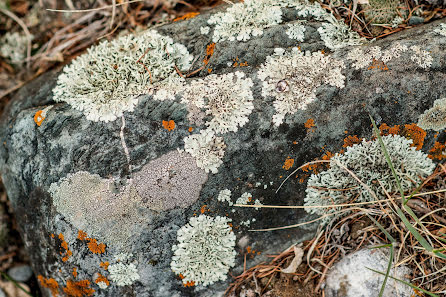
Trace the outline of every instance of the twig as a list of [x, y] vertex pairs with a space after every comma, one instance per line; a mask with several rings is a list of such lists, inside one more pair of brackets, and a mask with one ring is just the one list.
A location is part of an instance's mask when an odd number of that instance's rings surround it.
[[138, 2], [143, 2], [146, 0], [132, 0], [130, 1], [121, 3], [114, 5], [109, 5], [97, 8], [80, 10], [66, 10], [50, 9], [46, 9], [47, 11], [58, 12], [71, 12], [69, 13], [86, 12], [97, 11], [101, 10], [115, 7], [120, 6], [127, 4]]

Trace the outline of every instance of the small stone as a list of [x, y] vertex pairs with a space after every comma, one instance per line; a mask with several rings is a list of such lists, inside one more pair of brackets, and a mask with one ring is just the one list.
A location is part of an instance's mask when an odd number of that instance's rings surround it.
[[30, 266], [28, 265], [19, 265], [21, 266], [16, 266], [9, 269], [7, 273], [10, 277], [16, 281], [21, 282], [27, 282], [31, 277], [33, 273], [33, 272]]
[[0, 288], [0, 297], [7, 297], [3, 290]]
[[409, 19], [409, 25], [418, 25], [424, 23], [424, 19], [423, 17], [413, 16]]
[[[388, 253], [381, 249], [370, 249], [366, 248], [346, 256], [333, 266], [328, 275], [325, 286], [325, 296], [330, 297], [340, 296], [347, 297], [375, 297], [380, 290], [384, 277], [383, 275], [374, 272], [368, 269], [368, 268], [385, 273], [389, 259]], [[411, 297], [414, 293], [412, 289], [408, 286], [392, 279], [388, 279], [384, 292], [383, 297], [392, 297], [396, 296], [405, 297]], [[409, 267], [401, 265], [391, 270], [390, 274], [396, 278], [407, 282], [411, 282], [404, 276], [410, 273]]]

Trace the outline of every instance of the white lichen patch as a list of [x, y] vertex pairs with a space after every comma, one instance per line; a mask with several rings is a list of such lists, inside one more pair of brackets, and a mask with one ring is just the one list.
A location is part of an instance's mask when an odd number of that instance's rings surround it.
[[434, 32], [438, 34], [446, 37], [446, 23], [444, 23], [440, 24], [435, 30], [434, 28]]
[[[260, 205], [258, 206], [264, 205], [259, 201], [261, 200], [256, 199], [254, 200], [251, 193], [247, 192], [245, 192], [236, 200], [236, 204], [245, 205]], [[259, 210], [260, 209], [259, 207], [255, 207], [255, 210]]]
[[136, 225], [141, 225], [148, 224], [152, 218], [146, 216], [142, 216], [137, 212], [135, 212], [135, 207], [147, 208], [147, 205], [141, 202], [141, 198], [138, 194], [134, 187], [129, 185], [117, 188], [113, 179], [106, 179], [102, 178], [98, 175], [82, 171], [69, 175], [52, 184], [49, 189], [53, 204], [58, 212], [64, 216], [66, 220], [78, 230], [82, 230], [94, 238], [113, 246], [118, 247], [132, 243], [129, 239], [137, 233]]
[[350, 29], [350, 27], [345, 24], [342, 19], [338, 20], [332, 15], [328, 15], [325, 20], [328, 22], [321, 23], [321, 27], [318, 28], [318, 32], [322, 40], [327, 47], [332, 50], [335, 50], [349, 46], [353, 46], [358, 45], [364, 43], [365, 39], [360, 37], [358, 33]]
[[266, 63], [261, 66], [258, 72], [259, 79], [263, 81], [262, 92], [262, 96], [271, 96], [275, 98], [274, 105], [276, 113], [273, 117], [274, 124], [278, 126], [282, 123], [285, 116], [307, 108], [307, 105], [316, 99], [316, 89], [323, 84], [331, 85], [340, 88], [344, 87], [345, 76], [340, 71], [345, 67], [344, 63], [320, 52], [302, 52], [295, 48], [290, 52], [286, 52], [282, 49], [276, 49], [276, 54], [272, 56], [267, 57]]
[[208, 26], [202, 26], [201, 28], [200, 26], [200, 31], [202, 35], [206, 35], [209, 34], [210, 30], [210, 27]]
[[8, 31], [5, 35], [0, 38], [0, 55], [9, 60], [13, 64], [20, 65], [24, 63], [25, 61], [28, 42], [28, 37], [24, 34], [16, 32], [12, 33]]
[[253, 36], [258, 36], [262, 35], [264, 29], [278, 24], [282, 22], [282, 14], [281, 7], [275, 4], [271, 1], [255, 0], [247, 0], [231, 5], [226, 11], [214, 14], [209, 18], [208, 23], [210, 25], [215, 25], [212, 41], [217, 42], [228, 40], [231, 41], [244, 41], [248, 40]]
[[108, 269], [110, 280], [118, 286], [127, 286], [132, 284], [136, 281], [140, 279], [137, 268], [135, 264], [130, 262], [132, 255], [124, 254], [122, 253], [115, 256], [117, 262], [109, 265]]
[[183, 274], [183, 283], [194, 282], [199, 285], [207, 286], [221, 280], [225, 280], [230, 268], [235, 265], [235, 244], [236, 237], [229, 225], [231, 220], [225, 217], [212, 217], [204, 215], [190, 218], [189, 223], [178, 230], [177, 235], [178, 244], [171, 247], [174, 253], [171, 263], [171, 269], [177, 274]]
[[202, 186], [207, 180], [207, 173], [198, 167], [195, 157], [187, 153], [175, 150], [165, 154], [160, 157], [149, 162], [133, 175], [133, 183], [136, 190], [141, 198], [141, 204], [150, 209], [157, 211], [188, 207], [198, 200]]
[[446, 98], [441, 98], [443, 99], [438, 99], [434, 101], [433, 107], [427, 110], [419, 117], [418, 122], [418, 126], [425, 130], [429, 129], [437, 131], [440, 131], [446, 128]]
[[207, 173], [211, 172], [215, 174], [218, 172], [218, 167], [224, 162], [222, 161], [226, 146], [224, 142], [222, 137], [217, 137], [214, 131], [208, 129], [202, 131], [198, 134], [194, 134], [189, 136], [184, 139], [185, 147], [184, 146], [185, 151], [189, 153], [196, 159], [196, 163], [199, 168], [203, 169]]
[[68, 103], [74, 108], [83, 112], [89, 121], [112, 121], [121, 116], [124, 111], [132, 111], [138, 102], [138, 95], [147, 93], [150, 87], [155, 87], [164, 80], [178, 76], [175, 67], [183, 71], [187, 70], [191, 65], [192, 59], [185, 46], [174, 42], [170, 37], [160, 35], [156, 31], [150, 30], [138, 35], [121, 36], [111, 41], [103, 41], [96, 46], [90, 47], [87, 53], [78, 57], [65, 67], [62, 74], [58, 77], [57, 85], [53, 90], [54, 100], [58, 102], [63, 101]]
[[205, 78], [192, 81], [184, 90], [182, 94], [182, 102], [189, 106], [194, 104], [197, 109], [205, 109], [205, 114], [213, 117], [206, 124], [209, 128], [217, 133], [236, 132], [238, 128], [243, 126], [249, 121], [248, 117], [254, 108], [253, 101], [253, 95], [251, 90], [253, 83], [250, 78], [245, 78], [244, 72], [238, 72], [220, 75], [210, 75]]
[[306, 32], [305, 26], [299, 23], [294, 23], [296, 24], [290, 24], [288, 25], [289, 27], [286, 32], [287, 36], [291, 39], [296, 40], [301, 42], [304, 41], [305, 35], [305, 30]]
[[[398, 191], [397, 183], [388, 165], [380, 144], [378, 140], [370, 141], [363, 140], [363, 142], [347, 148], [345, 153], [336, 155], [330, 159], [330, 169], [311, 176], [308, 181], [304, 206], [327, 206], [344, 203], [374, 201], [374, 196], [369, 189], [380, 199], [385, 197], [384, 190], [390, 193]], [[411, 145], [412, 141], [398, 135], [389, 135], [382, 138], [399, 179], [402, 189], [406, 192], [418, 186], [422, 180], [433, 172], [435, 165], [428, 156]], [[338, 207], [326, 208], [306, 208], [306, 212], [322, 215], [341, 209]], [[345, 168], [351, 171], [355, 177], [348, 173]], [[363, 183], [358, 183], [358, 178]]]
[[412, 56], [411, 55], [411, 60], [415, 62], [418, 66], [425, 69], [429, 68], [432, 64], [433, 60], [433, 58], [428, 51], [424, 50], [422, 50], [419, 46], [415, 45], [410, 47], [410, 49], [414, 52]]
[[433, 58], [428, 51], [422, 50], [419, 46], [415, 46], [408, 47], [396, 41], [392, 46], [385, 50], [383, 50], [378, 46], [371, 47], [365, 50], [357, 47], [350, 51], [347, 55], [347, 59], [351, 60], [353, 61], [352, 65], [355, 69], [359, 69], [367, 67], [371, 65], [375, 61], [382, 61], [383, 63], [387, 63], [392, 60], [400, 58], [403, 53], [410, 51], [412, 52], [410, 59], [414, 62], [420, 67], [425, 69], [429, 68], [432, 64]]
[[220, 191], [218, 195], [217, 200], [221, 202], [227, 202], [231, 207], [233, 204], [231, 200], [231, 191], [229, 189], [225, 189], [221, 191]]

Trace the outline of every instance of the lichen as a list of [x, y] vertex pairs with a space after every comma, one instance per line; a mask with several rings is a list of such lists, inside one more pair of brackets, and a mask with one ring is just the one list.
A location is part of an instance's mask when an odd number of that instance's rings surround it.
[[63, 73], [58, 77], [57, 85], [53, 90], [55, 102], [65, 101], [74, 108], [83, 112], [89, 121], [112, 121], [121, 116], [124, 111], [132, 111], [138, 102], [138, 95], [147, 93], [151, 85], [163, 84], [163, 80], [180, 80], [174, 66], [183, 71], [189, 69], [193, 57], [189, 54], [185, 46], [173, 42], [172, 38], [160, 35], [156, 31], [150, 30], [138, 35], [121, 36], [111, 41], [102, 41], [96, 46], [90, 47], [87, 53], [78, 57], [63, 69]]
[[205, 109], [206, 114], [212, 116], [212, 119], [205, 123], [209, 128], [217, 133], [236, 132], [238, 128], [243, 126], [249, 121], [248, 117], [254, 108], [253, 103], [253, 95], [251, 90], [253, 83], [250, 78], [245, 78], [244, 72], [236, 71], [237, 72], [221, 75], [210, 75], [205, 78], [192, 81], [189, 85], [185, 86], [182, 96], [182, 102], [189, 106], [194, 105], [199, 109]]
[[194, 134], [189, 136], [184, 139], [185, 146], [184, 147], [185, 151], [189, 153], [196, 159], [196, 163], [198, 167], [203, 169], [207, 173], [211, 172], [215, 174], [218, 172], [218, 167], [224, 162], [222, 161], [226, 146], [224, 142], [222, 137], [215, 136], [215, 132], [211, 130], [207, 129], [202, 131], [198, 134]]
[[231, 191], [229, 189], [225, 189], [221, 191], [220, 191], [218, 195], [217, 200], [221, 202], [227, 202], [231, 207], [233, 204], [231, 200]]
[[[16, 32], [10, 33], [12, 32], [6, 32], [6, 34], [0, 38], [0, 55], [9, 60], [13, 64], [20, 65], [24, 63], [25, 61], [28, 42], [28, 37], [24, 34]], [[32, 34], [30, 38], [33, 38]]]
[[[360, 144], [349, 146], [344, 154], [337, 154], [330, 159], [330, 169], [313, 175], [309, 178], [306, 191], [307, 195], [304, 200], [306, 206], [313, 206], [318, 205], [325, 206], [350, 202], [358, 202], [373, 201], [374, 197], [365, 186], [360, 183], [343, 168], [345, 167], [351, 171], [380, 198], [386, 197], [382, 189], [390, 193], [398, 190], [396, 182], [388, 165], [378, 140], [370, 141], [363, 140]], [[433, 172], [435, 165], [424, 153], [411, 146], [413, 140], [397, 135], [389, 135], [381, 137], [387, 149], [396, 172], [400, 179], [401, 186], [404, 191], [408, 191], [415, 187], [425, 178]], [[307, 212], [321, 215], [333, 212], [341, 207], [332, 208], [306, 208]]]
[[365, 39], [360, 37], [358, 33], [350, 29], [350, 27], [345, 24], [342, 19], [338, 20], [332, 15], [326, 16], [326, 22], [322, 23], [318, 30], [321, 38], [329, 49], [334, 50], [350, 46], [360, 45], [360, 44], [364, 43]]
[[280, 6], [268, 1], [258, 0], [247, 0], [231, 5], [225, 12], [215, 13], [208, 19], [208, 25], [215, 25], [212, 39], [214, 43], [227, 40], [232, 41], [244, 41], [248, 40], [253, 36], [258, 36], [262, 35], [264, 29], [278, 24], [282, 22], [282, 12]]
[[141, 198], [141, 203], [149, 208], [157, 211], [188, 207], [198, 200], [203, 185], [207, 180], [207, 174], [197, 166], [196, 158], [184, 152], [181, 153], [175, 150], [165, 154], [158, 158], [150, 161], [145, 166], [135, 173], [133, 179], [136, 190]]
[[296, 23], [292, 24], [289, 24], [288, 27], [289, 27], [286, 32], [285, 32], [290, 39], [296, 40], [301, 42], [304, 41], [306, 28], [305, 27], [305, 26], [300, 23]]
[[171, 263], [171, 268], [175, 273], [184, 275], [182, 281], [184, 285], [188, 282], [192, 282], [206, 286], [218, 281], [226, 279], [229, 269], [235, 265], [235, 257], [236, 253], [234, 249], [236, 237], [231, 228], [228, 224], [231, 220], [225, 217], [218, 216], [214, 218], [206, 215], [190, 218], [189, 223], [179, 229], [177, 233], [177, 238], [178, 244], [173, 246], [172, 249], [174, 254]]
[[140, 279], [137, 268], [135, 263], [129, 262], [133, 255], [129, 254], [120, 254], [117, 258], [115, 257], [117, 262], [108, 266], [108, 270], [110, 274], [109, 276], [111, 281], [115, 282], [117, 286], [125, 286], [133, 284], [136, 281]]
[[429, 129], [437, 131], [440, 131], [446, 128], [446, 98], [442, 98], [434, 101], [433, 107], [427, 110], [419, 117], [418, 122], [418, 126], [424, 129]]
[[438, 27], [434, 29], [434, 32], [445, 37], [446, 37], [446, 23], [440, 23]]
[[84, 280], [76, 281], [68, 280], [66, 285], [67, 286], [63, 288], [63, 290], [66, 295], [67, 296], [74, 297], [93, 296], [93, 295], [95, 291], [94, 289], [90, 288], [90, 283], [88, 280]]
[[411, 60], [415, 62], [418, 66], [425, 69], [429, 68], [432, 64], [433, 60], [433, 58], [428, 51], [424, 50], [421, 49], [420, 46], [414, 45], [409, 48], [415, 53], [411, 56]]
[[307, 105], [316, 99], [316, 91], [318, 87], [324, 84], [328, 84], [340, 88], [344, 87], [345, 76], [340, 71], [345, 67], [344, 63], [333, 58], [325, 55], [320, 52], [302, 52], [295, 47], [290, 53], [282, 49], [276, 49], [274, 55], [267, 57], [266, 63], [261, 66], [258, 72], [258, 76], [263, 82], [262, 91], [262, 95], [266, 97], [271, 96], [275, 98], [274, 105], [276, 113], [273, 117], [274, 124], [278, 126], [282, 123], [285, 116], [307, 108]]

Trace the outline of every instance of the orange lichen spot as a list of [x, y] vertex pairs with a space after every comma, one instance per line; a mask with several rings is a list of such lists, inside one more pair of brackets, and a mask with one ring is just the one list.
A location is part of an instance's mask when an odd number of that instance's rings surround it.
[[247, 61], [243, 62], [239, 62], [239, 58], [237, 56], [234, 60], [233, 58], [234, 64], [231, 66], [236, 67], [244, 67], [248, 66], [248, 65]]
[[104, 282], [108, 287], [110, 284], [107, 278], [101, 274], [99, 273], [98, 272], [98, 277], [96, 278], [95, 283]]
[[88, 242], [88, 247], [91, 252], [95, 254], [101, 254], [105, 252], [106, 245], [104, 243], [100, 243], [98, 244], [96, 239], [91, 238], [87, 238]]
[[45, 278], [41, 275], [38, 275], [38, 279], [42, 287], [50, 289], [51, 293], [53, 297], [58, 296], [59, 292], [59, 286], [55, 279], [53, 278]]
[[324, 54], [325, 54], [325, 52], [322, 48], [321, 53]]
[[171, 131], [175, 129], [175, 122], [173, 120], [165, 121], [163, 119], [162, 124], [163, 126], [166, 130]]
[[51, 233], [50, 236], [51, 238], [55, 238], [55, 234]]
[[206, 209], [207, 205], [203, 205], [200, 210], [201, 214], [203, 214], [207, 211], [209, 211], [209, 209]]
[[41, 125], [43, 122], [45, 118], [45, 116], [43, 116], [43, 110], [40, 110], [36, 112], [34, 116], [34, 122], [35, 122], [37, 126], [41, 126]]
[[310, 118], [305, 122], [305, 124], [304, 125], [307, 130], [309, 130], [313, 128], [314, 126], [315, 128], [315, 124], [314, 119]]
[[351, 136], [347, 136], [344, 140], [344, 142], [343, 147], [345, 148], [355, 145], [353, 144], [357, 144], [361, 143], [362, 138], [359, 138], [355, 135]]
[[76, 278], [77, 278], [78, 272], [77, 274], [77, 269], [78, 268], [74, 267], [72, 273], [73, 277]]
[[369, 68], [368, 66], [368, 70], [374, 69], [378, 69], [386, 71], [390, 69], [388, 67], [384, 62], [374, 59], [373, 60], [372, 64]]
[[403, 131], [402, 129], [401, 135], [407, 138], [412, 139], [413, 143], [412, 146], [416, 147], [417, 150], [419, 150], [423, 147], [425, 136], [426, 138], [426, 132], [421, 128], [414, 123], [410, 124], [405, 124]]
[[391, 127], [384, 123], [384, 124], [380, 125], [379, 129], [380, 129], [382, 135], [399, 135], [413, 140], [412, 146], [419, 150], [421, 149], [424, 143], [424, 140], [426, 136], [426, 132], [415, 124], [406, 124], [403, 128], [399, 125], [394, 125], [396, 126]]
[[81, 230], [78, 231], [78, 236], [77, 238], [82, 241], [86, 240], [87, 238], [87, 233]]
[[95, 290], [91, 288], [90, 287], [90, 282], [87, 280], [83, 280], [75, 282], [76, 281], [69, 280], [68, 279], [66, 287], [62, 289], [66, 294], [67, 296], [74, 297], [91, 296], [94, 294]]
[[107, 260], [106, 262], [101, 262], [100, 264], [100, 268], [101, 266], [104, 270], [108, 270], [109, 263]]
[[64, 256], [62, 259], [63, 263], [64, 262], [68, 261], [69, 257], [72, 256], [72, 252], [68, 249], [68, 244], [64, 239], [64, 237], [62, 233], [61, 232], [58, 236], [59, 240], [61, 241], [60, 246], [65, 250], [64, 252], [60, 252], [61, 255], [65, 255]]
[[294, 165], [294, 159], [293, 159], [288, 156], [284, 163], [284, 165], [282, 167], [283, 169], [288, 170]]
[[291, 142], [295, 145], [299, 142], [296, 141]]
[[436, 141], [434, 144], [434, 146], [429, 151], [428, 157], [433, 160], [441, 160], [446, 159], [446, 145]]
[[212, 72], [212, 68], [208, 68], [207, 70], [209, 74], [210, 73]]
[[194, 130], [193, 127], [189, 127], [188, 130], [190, 132], [192, 132]]
[[330, 160], [334, 155], [332, 152], [328, 151], [322, 156], [322, 160]]
[[176, 22], [176, 21], [192, 19], [193, 18], [200, 14], [199, 12], [189, 12], [182, 16], [174, 19], [173, 21]]
[[388, 126], [388, 125], [384, 123], [380, 125], [379, 129], [381, 133], [381, 135], [390, 135], [388, 134], [397, 135], [399, 133], [400, 129], [400, 125], [396, 125], [392, 127]]
[[195, 286], [195, 282], [193, 281], [188, 281], [185, 283], [183, 283], [183, 286], [186, 287], [191, 287]]
[[254, 258], [255, 255], [260, 255], [261, 253], [253, 249], [249, 246], [246, 249], [247, 253], [245, 253], [251, 257], [249, 258]]
[[[210, 59], [214, 53], [215, 47], [215, 43], [211, 43], [207, 46], [206, 51], [206, 55], [203, 61], [204, 65], [207, 65], [209, 63]], [[208, 70], [209, 71], [210, 67]]]

